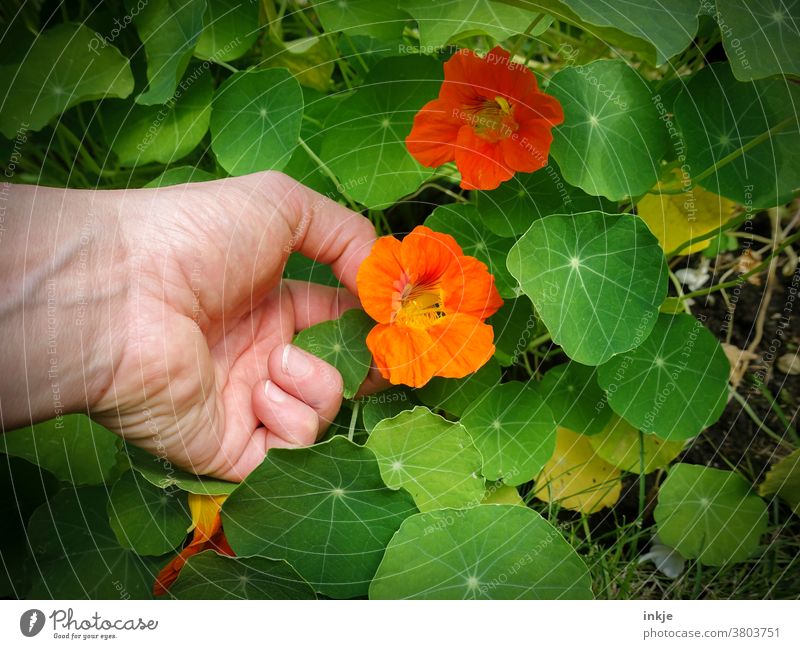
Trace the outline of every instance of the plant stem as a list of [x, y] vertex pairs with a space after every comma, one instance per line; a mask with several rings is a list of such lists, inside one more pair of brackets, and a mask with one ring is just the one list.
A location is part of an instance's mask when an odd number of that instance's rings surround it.
[[[335, 174], [330, 169], [317, 155], [309, 146], [302, 137], [298, 137], [298, 141], [301, 146], [317, 165], [320, 169], [334, 184], [338, 188], [342, 186]], [[342, 196], [346, 199], [352, 210], [358, 212], [360, 211], [357, 205], [344, 192], [340, 192]]]
[[796, 241], [800, 240], [800, 232], [799, 232], [787, 238], [778, 246], [774, 250], [769, 256], [756, 266], [749, 271], [739, 276], [735, 279], [718, 285], [696, 291], [683, 295], [681, 299], [688, 299], [703, 296], [727, 288], [731, 288], [741, 284], [746, 279], [762, 271], [769, 266], [771, 259], [787, 247]]
[[354, 401], [353, 409], [350, 422], [348, 434], [348, 438], [351, 443], [354, 439], [355, 429], [356, 425], [361, 402], [358, 400]]
[[509, 61], [513, 62], [514, 58], [521, 48], [524, 41], [541, 21], [544, 19], [545, 15], [540, 13], [528, 26], [523, 34], [520, 35], [513, 46], [511, 51], [509, 54]]

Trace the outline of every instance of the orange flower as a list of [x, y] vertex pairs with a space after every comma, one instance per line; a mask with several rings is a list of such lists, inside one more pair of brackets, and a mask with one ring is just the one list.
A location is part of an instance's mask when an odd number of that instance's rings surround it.
[[483, 322], [503, 304], [485, 264], [472, 257], [466, 256], [451, 236], [435, 232], [424, 226], [418, 226], [401, 241], [391, 236], [382, 237], [374, 245], [370, 254], [360, 267], [357, 278], [359, 297], [366, 312], [378, 322], [367, 337], [367, 344], [382, 375], [392, 383], [420, 387], [436, 376], [459, 378], [475, 371], [488, 361], [494, 352], [492, 327]]
[[412, 130], [405, 141], [412, 156], [425, 167], [436, 167], [454, 160], [462, 176], [461, 187], [465, 189], [493, 190], [517, 172], [532, 172], [546, 166], [552, 136], [551, 129], [564, 121], [562, 106], [555, 98], [539, 91], [535, 76], [527, 67], [510, 61], [508, 52], [497, 46], [484, 59], [467, 49], [458, 50], [444, 66], [445, 78], [437, 99], [430, 101], [416, 114]]
[[209, 496], [189, 493], [188, 498], [190, 511], [192, 515], [192, 524], [187, 532], [193, 530], [193, 537], [191, 542], [168, 564], [159, 573], [153, 586], [153, 593], [157, 596], [164, 595], [177, 578], [181, 570], [190, 557], [204, 550], [211, 549], [228, 556], [235, 556], [226, 539], [221, 524], [220, 509], [227, 496]]

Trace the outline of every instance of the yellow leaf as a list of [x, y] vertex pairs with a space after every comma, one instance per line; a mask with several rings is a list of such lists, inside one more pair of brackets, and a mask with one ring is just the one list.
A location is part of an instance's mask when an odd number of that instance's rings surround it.
[[764, 497], [776, 494], [790, 506], [796, 515], [800, 516], [800, 448], [779, 461], [771, 467], [759, 489], [759, 494]]
[[601, 432], [589, 438], [590, 443], [599, 457], [621, 470], [635, 473], [639, 473], [643, 459], [644, 473], [649, 473], [655, 470], [666, 466], [679, 455], [685, 444], [685, 440], [675, 441], [663, 440], [652, 434], [642, 434], [643, 455], [640, 459], [640, 437], [637, 429], [615, 413]]
[[280, 45], [269, 42], [264, 45], [262, 67], [287, 67], [301, 85], [325, 92], [331, 88], [331, 76], [334, 70], [334, 57], [327, 41], [312, 37], [308, 37]]
[[[637, 212], [658, 240], [665, 253], [671, 252], [690, 239], [707, 233], [720, 227], [732, 218], [735, 202], [707, 191], [696, 185], [693, 189], [675, 194], [648, 194], [637, 203]], [[681, 251], [682, 256], [707, 248], [711, 241], [706, 240], [695, 244]], [[674, 169], [676, 177], [680, 180], [681, 172]], [[658, 188], [662, 187], [665, 183], [659, 183]], [[674, 180], [670, 185], [675, 186]]]
[[618, 500], [621, 490], [621, 472], [616, 468], [596, 455], [588, 437], [560, 427], [557, 432], [556, 449], [554, 454], [544, 467], [535, 482], [535, 496], [546, 502], [557, 502], [562, 507], [584, 513], [591, 513], [613, 505]]

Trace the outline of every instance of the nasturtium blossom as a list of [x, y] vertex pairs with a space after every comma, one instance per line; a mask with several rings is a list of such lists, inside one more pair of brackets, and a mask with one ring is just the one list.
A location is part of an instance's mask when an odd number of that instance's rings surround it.
[[454, 160], [462, 177], [461, 188], [491, 190], [512, 177], [515, 172], [532, 172], [546, 166], [552, 137], [551, 129], [564, 121], [563, 109], [557, 99], [539, 91], [534, 73], [525, 66], [510, 61], [508, 52], [496, 46], [483, 59], [467, 48], [460, 50], [444, 64], [445, 78], [437, 99], [428, 102], [416, 115], [411, 133], [406, 137], [406, 145], [412, 156], [425, 167], [436, 167]]
[[160, 571], [153, 586], [153, 593], [157, 596], [165, 594], [177, 578], [181, 570], [190, 557], [204, 550], [211, 549], [228, 556], [233, 556], [234, 552], [230, 547], [222, 529], [220, 509], [227, 496], [213, 496], [189, 493], [188, 498], [189, 506], [192, 517], [192, 524], [188, 531], [193, 531], [193, 537], [190, 543], [168, 564]]
[[465, 255], [452, 236], [436, 232], [425, 226], [418, 226], [401, 241], [391, 236], [382, 237], [374, 245], [370, 254], [360, 267], [357, 278], [359, 295], [363, 308], [378, 323], [367, 336], [367, 345], [381, 374], [392, 383], [418, 387], [425, 385], [433, 376], [460, 378], [479, 369], [494, 354], [493, 329], [483, 321], [503, 305], [492, 276], [482, 262]]

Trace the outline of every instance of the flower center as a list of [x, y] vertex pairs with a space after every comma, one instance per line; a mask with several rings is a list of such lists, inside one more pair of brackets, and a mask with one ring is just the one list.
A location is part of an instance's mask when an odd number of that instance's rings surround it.
[[489, 141], [493, 142], [510, 137], [519, 127], [513, 116], [513, 108], [503, 96], [497, 96], [492, 100], [483, 102], [474, 112], [473, 127], [477, 135]]
[[445, 316], [443, 305], [443, 291], [435, 284], [412, 285], [408, 280], [408, 276], [404, 274], [403, 278], [395, 283], [396, 292], [393, 301], [393, 322], [402, 325], [419, 329], [426, 329], [434, 324], [439, 319]]

